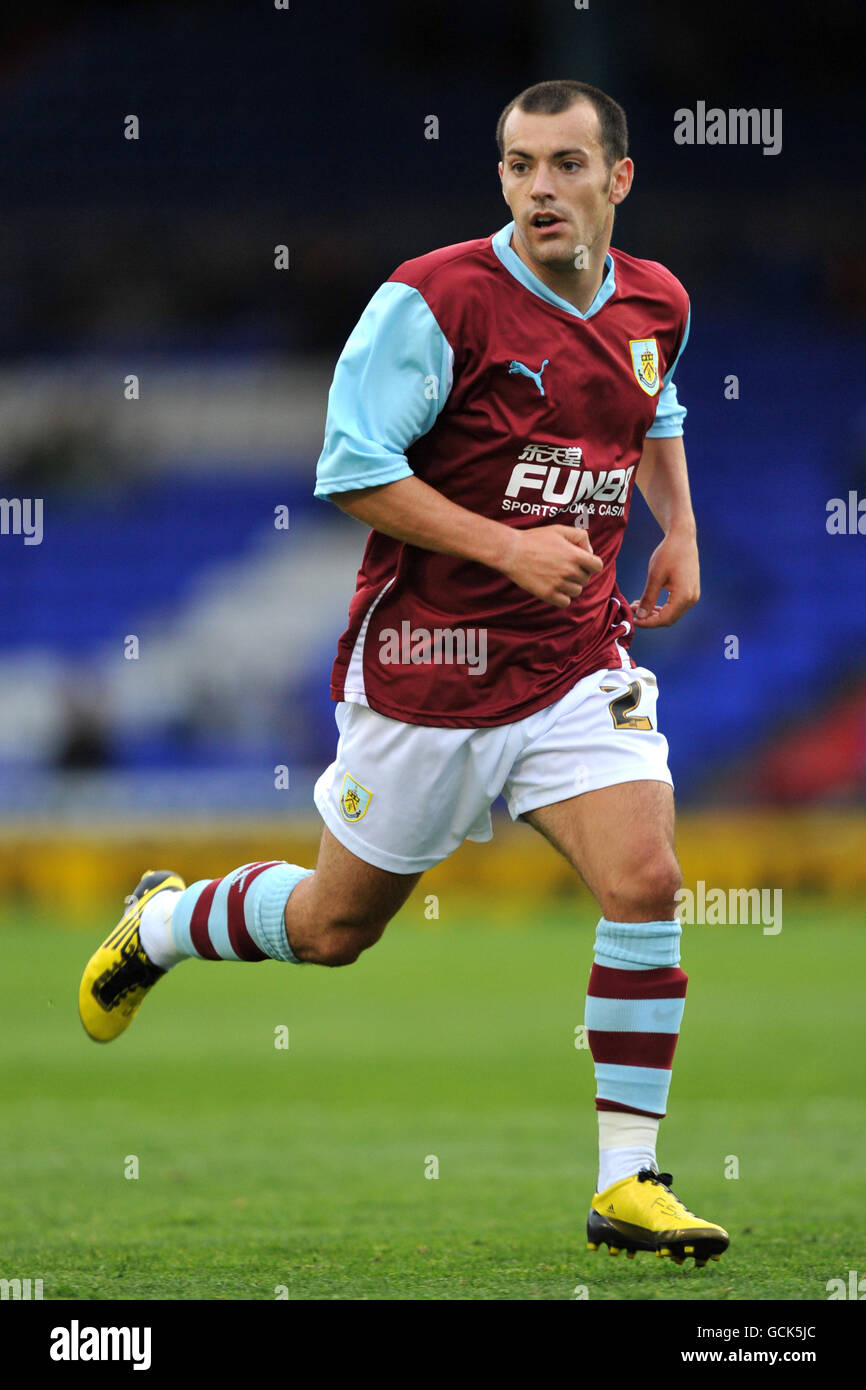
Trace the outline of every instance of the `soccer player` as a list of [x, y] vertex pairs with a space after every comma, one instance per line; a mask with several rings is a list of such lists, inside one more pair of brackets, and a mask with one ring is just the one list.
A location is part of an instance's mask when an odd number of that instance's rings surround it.
[[[315, 800], [325, 824], [316, 869], [263, 861], [188, 887], [174, 872], [148, 871], [128, 900], [128, 911], [86, 968], [80, 991], [80, 1015], [89, 1036], [105, 1042], [126, 1029], [151, 986], [184, 957], [347, 965], [378, 940], [423, 874], [467, 840], [492, 837], [490, 805], [503, 792], [509, 811], [547, 838], [583, 878], [601, 907], [584, 1014], [598, 1091], [599, 1177], [586, 1228], [590, 1248], [653, 1252], [702, 1265], [728, 1247], [728, 1233], [686, 1209], [657, 1165], [655, 1140], [666, 1103], [688, 979], [680, 967], [673, 796], [666, 741], [656, 725], [656, 677], [628, 655], [634, 629], [670, 626], [699, 598], [699, 565], [674, 373], [689, 332], [689, 302], [684, 288], [664, 266], [610, 249], [614, 212], [632, 187], [625, 114], [615, 100], [588, 84], [558, 80], [532, 86], [508, 104], [498, 122], [499, 178], [513, 219], [494, 235], [443, 248], [406, 262], [376, 291], [342, 352], [333, 379], [316, 490], [372, 529], [331, 678], [340, 737], [334, 762], [316, 783]], [[630, 605], [617, 586], [615, 567], [636, 482], [662, 530], [639, 602]]]

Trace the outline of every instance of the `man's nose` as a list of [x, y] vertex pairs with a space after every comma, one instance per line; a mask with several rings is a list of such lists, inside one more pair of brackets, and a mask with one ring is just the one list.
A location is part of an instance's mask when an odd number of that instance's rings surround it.
[[552, 196], [554, 191], [550, 167], [541, 162], [537, 167], [536, 175], [531, 190], [532, 196], [538, 197], [547, 196]]

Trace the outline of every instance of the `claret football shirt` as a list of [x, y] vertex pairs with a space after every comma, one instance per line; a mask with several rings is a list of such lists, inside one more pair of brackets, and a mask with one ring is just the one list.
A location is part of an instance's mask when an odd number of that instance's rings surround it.
[[516, 721], [556, 701], [581, 678], [601, 668], [633, 666], [627, 651], [633, 631], [632, 611], [616, 584], [616, 566], [645, 437], [680, 436], [685, 415], [671, 378], [689, 333], [689, 301], [683, 286], [664, 266], [610, 248], [600, 289], [585, 314], [549, 290], [511, 248], [512, 222], [494, 236], [449, 246], [403, 263], [373, 296], [339, 357], [329, 397], [324, 446], [317, 468], [317, 497], [387, 483], [415, 475], [468, 510], [520, 529], [558, 523], [585, 525], [604, 568], [565, 609], [545, 604], [487, 565], [428, 551], [371, 531], [332, 674], [331, 695], [337, 701], [358, 702], [403, 722], [446, 727], [484, 727]]

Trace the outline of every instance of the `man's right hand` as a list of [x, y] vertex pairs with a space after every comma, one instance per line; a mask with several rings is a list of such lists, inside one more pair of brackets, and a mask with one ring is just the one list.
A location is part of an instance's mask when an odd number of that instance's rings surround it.
[[530, 594], [557, 607], [566, 608], [578, 596], [592, 576], [603, 569], [603, 561], [593, 553], [587, 530], [556, 524], [524, 530], [512, 530], [514, 544], [508, 546], [505, 561], [500, 567], [502, 573]]
[[603, 561], [594, 555], [586, 529], [558, 524], [519, 529], [476, 513], [455, 503], [414, 475], [379, 486], [333, 494], [334, 501], [344, 510], [380, 533], [436, 553], [459, 556], [496, 569], [530, 594], [557, 607], [567, 608], [595, 573], [603, 569]]

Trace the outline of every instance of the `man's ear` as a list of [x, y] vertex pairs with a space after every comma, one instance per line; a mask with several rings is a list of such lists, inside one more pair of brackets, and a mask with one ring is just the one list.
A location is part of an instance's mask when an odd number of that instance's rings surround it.
[[[498, 165], [498, 173], [499, 173], [501, 189], [503, 198], [508, 206], [508, 200], [505, 192], [503, 183], [504, 165], [501, 160]], [[509, 209], [510, 211], [510, 204]]]
[[630, 158], [626, 157], [621, 160], [617, 161], [612, 171], [611, 190], [609, 196], [609, 201], [614, 204], [619, 204], [627, 197], [632, 185], [634, 173], [634, 163]]

